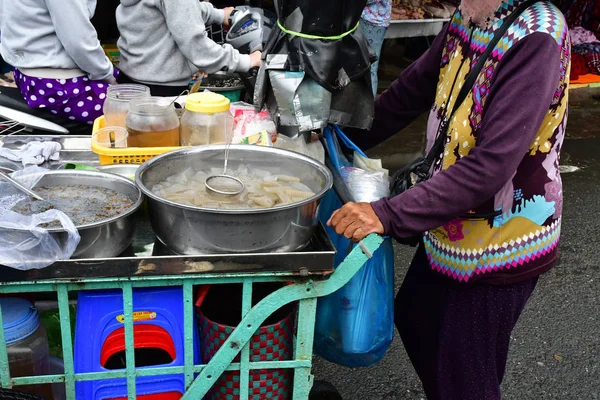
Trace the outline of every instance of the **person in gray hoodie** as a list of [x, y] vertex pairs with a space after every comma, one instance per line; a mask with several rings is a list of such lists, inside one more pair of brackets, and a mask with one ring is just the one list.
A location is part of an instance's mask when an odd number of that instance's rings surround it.
[[102, 114], [102, 109], [108, 85], [115, 82], [113, 66], [103, 51], [94, 28], [90, 20], [95, 12], [96, 0], [0, 0], [0, 29], [2, 33], [0, 52], [5, 61], [14, 67], [15, 81], [30, 108], [39, 108], [46, 109], [57, 116], [90, 124]]
[[197, 0], [122, 0], [116, 12], [117, 24], [121, 36], [118, 42], [120, 53], [120, 67], [119, 83], [140, 83], [149, 86], [153, 95], [164, 96], [176, 96], [187, 88], [192, 75], [200, 71], [208, 74], [223, 70], [234, 72], [245, 72], [260, 65], [260, 51], [249, 55], [241, 54], [229, 45], [219, 45], [209, 38], [206, 26], [212, 24], [223, 24], [227, 27], [232, 8], [217, 9], [210, 3]]

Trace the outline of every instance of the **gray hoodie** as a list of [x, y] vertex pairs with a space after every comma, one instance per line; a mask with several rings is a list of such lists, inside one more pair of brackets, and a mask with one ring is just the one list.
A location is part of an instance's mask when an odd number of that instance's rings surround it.
[[223, 24], [224, 12], [216, 9], [209, 3], [196, 0], [121, 0], [121, 4], [116, 11], [117, 23], [121, 36], [118, 42], [118, 46], [121, 53], [119, 68], [128, 76], [134, 80], [143, 83], [170, 86], [180, 86], [187, 85], [192, 75], [197, 72], [213, 73], [223, 69], [244, 72], [250, 69], [250, 57], [240, 53], [228, 45], [219, 45], [209, 38], [205, 26], [212, 23]]
[[1, 40], [0, 51], [5, 61], [28, 75], [27, 70], [39, 70], [38, 77], [59, 78], [87, 75], [91, 79], [111, 82], [114, 78], [112, 64], [106, 56], [98, 40], [97, 34], [90, 20], [96, 9], [96, 0], [0, 0], [0, 24]]

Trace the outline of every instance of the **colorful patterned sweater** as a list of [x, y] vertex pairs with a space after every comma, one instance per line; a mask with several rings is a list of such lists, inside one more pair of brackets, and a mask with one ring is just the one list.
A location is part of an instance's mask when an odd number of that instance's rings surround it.
[[[507, 284], [527, 279], [545, 272], [555, 264], [560, 233], [562, 206], [562, 185], [558, 167], [567, 118], [570, 47], [566, 23], [560, 11], [548, 1], [540, 1], [523, 13], [504, 36], [485, 65], [472, 91], [452, 119], [444, 153], [434, 168], [434, 177], [398, 196], [372, 203], [389, 236], [401, 238], [424, 232], [423, 241], [432, 269], [462, 282], [484, 281], [491, 284]], [[425, 55], [406, 70], [377, 101], [374, 125], [368, 135], [353, 137], [359, 146], [367, 148], [395, 134], [427, 109], [431, 110], [428, 127], [428, 149], [434, 141], [440, 121], [452, 105], [468, 73], [506, 17], [523, 0], [509, 0], [502, 4], [489, 28], [479, 28], [464, 20], [459, 11]]]

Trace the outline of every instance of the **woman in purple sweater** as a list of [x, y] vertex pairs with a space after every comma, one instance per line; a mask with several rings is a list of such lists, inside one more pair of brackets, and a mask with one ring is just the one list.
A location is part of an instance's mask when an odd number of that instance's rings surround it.
[[[500, 383], [504, 375], [511, 333], [541, 274], [556, 264], [562, 213], [562, 187], [558, 164], [566, 127], [570, 57], [567, 27], [562, 13], [549, 1], [538, 1], [517, 18], [485, 64], [470, 93], [451, 119], [444, 151], [435, 165], [430, 179], [395, 197], [371, 203], [352, 203], [335, 212], [329, 222], [340, 235], [359, 240], [371, 233], [385, 234], [399, 239], [422, 234], [422, 241], [396, 299], [396, 324], [408, 354], [423, 384], [428, 399], [469, 400], [500, 400]], [[441, 121], [447, 117], [468, 73], [506, 17], [525, 0], [463, 0], [461, 8], [425, 54], [403, 73], [376, 102], [375, 120], [370, 133], [352, 138], [358, 145], [368, 149], [395, 134], [422, 113], [429, 110], [428, 149], [433, 144]]]

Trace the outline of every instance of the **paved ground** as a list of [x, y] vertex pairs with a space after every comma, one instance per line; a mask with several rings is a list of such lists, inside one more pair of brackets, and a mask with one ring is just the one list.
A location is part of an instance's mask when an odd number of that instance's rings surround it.
[[[503, 389], [505, 400], [553, 399], [568, 400], [600, 400], [600, 263], [598, 255], [600, 232], [598, 226], [600, 207], [600, 102], [594, 100], [591, 95], [600, 95], [600, 90], [578, 90], [573, 92], [568, 134], [562, 157], [562, 165], [581, 168], [575, 172], [563, 174], [565, 199], [563, 235], [560, 262], [557, 268], [543, 276], [514, 333], [510, 357]], [[335, 384], [345, 400], [386, 399], [424, 399], [424, 394], [400, 341], [397, 337], [384, 360], [373, 368], [354, 370], [339, 367], [318, 359], [314, 371], [317, 379], [325, 379]], [[413, 153], [420, 145], [419, 133], [424, 128], [421, 121], [413, 126], [409, 135], [396, 137], [384, 146], [374, 149], [373, 153], [395, 164], [402, 163], [402, 157], [393, 156], [398, 153]], [[412, 255], [411, 250], [397, 246], [396, 271], [397, 284], [401, 282]]]

